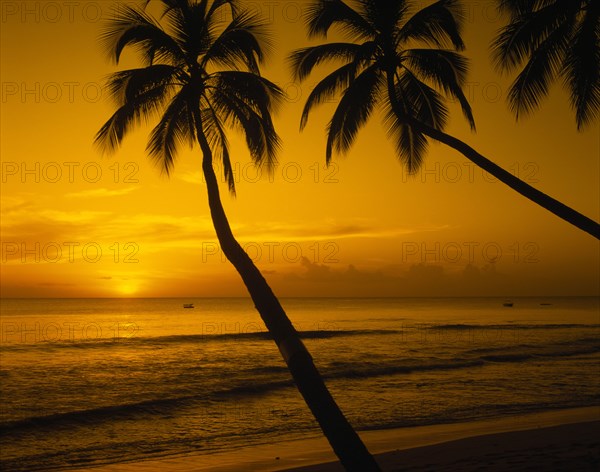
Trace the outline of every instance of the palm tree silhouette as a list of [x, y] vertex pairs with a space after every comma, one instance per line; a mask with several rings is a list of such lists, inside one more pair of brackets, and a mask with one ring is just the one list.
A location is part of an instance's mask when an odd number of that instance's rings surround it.
[[115, 72], [108, 80], [107, 87], [118, 108], [96, 135], [96, 142], [105, 153], [115, 151], [133, 126], [159, 115], [160, 119], [150, 134], [147, 151], [167, 174], [172, 170], [178, 148], [183, 144], [192, 146], [197, 142], [202, 153], [202, 169], [206, 181], [210, 211], [217, 236], [223, 252], [241, 276], [261, 317], [271, 334], [288, 366], [296, 385], [343, 465], [349, 470], [377, 471], [378, 466], [331, 396], [302, 341], [275, 295], [258, 269], [234, 237], [220, 199], [218, 183], [213, 167], [213, 160], [220, 159], [230, 192], [235, 193], [235, 188], [226, 131], [231, 126], [242, 131], [254, 163], [271, 169], [275, 163], [279, 141], [270, 114], [283, 95], [278, 87], [261, 76], [259, 72], [266, 36], [264, 25], [257, 17], [243, 10], [235, 0], [160, 0], [161, 14], [158, 20], [149, 13], [147, 0], [144, 7], [122, 6], [103, 32], [102, 41], [114, 61], [118, 64], [123, 50], [127, 46], [136, 48], [145, 63], [143, 67]]
[[569, 92], [571, 104], [574, 110], [577, 126], [580, 130], [597, 119], [600, 108], [600, 2], [591, 0], [551, 0], [547, 1], [499, 0], [499, 10], [509, 15], [509, 24], [500, 30], [493, 43], [493, 55], [497, 68], [505, 73], [523, 67], [510, 88], [508, 98], [510, 106], [517, 118], [538, 108], [541, 99], [547, 96], [550, 83], [561, 77]]
[[[459, 0], [440, 0], [410, 15], [416, 4], [410, 1], [358, 0], [352, 3], [339, 0], [316, 0], [307, 10], [308, 36], [325, 38], [332, 27], [339, 27], [341, 31], [352, 37], [353, 42], [326, 43], [297, 50], [289, 56], [295, 76], [299, 80], [303, 80], [320, 64], [330, 61], [344, 61], [343, 65], [322, 79], [314, 88], [308, 97], [301, 117], [301, 130], [305, 125], [313, 107], [341, 93], [341, 97], [327, 129], [326, 161], [330, 161], [333, 151], [342, 153], [349, 150], [360, 127], [366, 123], [376, 106], [383, 106], [388, 134], [395, 141], [397, 152], [410, 173], [416, 172], [423, 161], [427, 145], [427, 137], [435, 139], [457, 150], [474, 163], [521, 194], [573, 225], [600, 239], [600, 225], [594, 221], [524, 182], [480, 154], [464, 142], [443, 132], [448, 112], [445, 102], [446, 96], [457, 100], [473, 131], [475, 127], [470, 107], [462, 91], [468, 66], [467, 61], [460, 53], [465, 48], [460, 34], [463, 16]], [[411, 46], [422, 43], [420, 49]]]

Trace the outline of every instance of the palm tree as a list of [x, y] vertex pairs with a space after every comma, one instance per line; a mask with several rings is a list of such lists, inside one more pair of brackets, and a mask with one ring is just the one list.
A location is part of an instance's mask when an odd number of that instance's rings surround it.
[[569, 92], [571, 105], [575, 112], [577, 126], [579, 130], [594, 122], [600, 112], [600, 2], [591, 0], [498, 0], [499, 11], [509, 15], [509, 24], [500, 30], [493, 43], [493, 54], [497, 68], [504, 72], [510, 72], [525, 64], [510, 88], [508, 98], [510, 106], [517, 118], [538, 108], [541, 99], [547, 95], [550, 83], [560, 77]]
[[332, 61], [342, 61], [343, 65], [322, 79], [314, 88], [308, 97], [301, 117], [301, 129], [305, 126], [311, 109], [341, 93], [341, 97], [327, 129], [326, 161], [330, 161], [334, 151], [342, 153], [349, 150], [360, 127], [366, 123], [376, 106], [382, 106], [389, 135], [395, 142], [397, 153], [410, 173], [417, 172], [427, 149], [427, 137], [435, 139], [457, 150], [474, 163], [521, 194], [577, 227], [600, 239], [600, 225], [589, 218], [527, 184], [480, 154], [464, 142], [443, 132], [448, 113], [445, 101], [447, 96], [458, 101], [465, 117], [474, 131], [475, 127], [471, 109], [462, 91], [468, 66], [467, 61], [460, 53], [464, 48], [461, 33], [463, 15], [459, 0], [440, 0], [413, 13], [415, 2], [407, 0], [356, 0], [350, 3], [339, 0], [316, 0], [307, 10], [308, 36], [325, 38], [332, 27], [338, 27], [352, 39], [348, 42], [330, 42], [297, 50], [289, 57], [297, 80], [304, 80], [318, 65]]
[[108, 80], [107, 87], [118, 108], [97, 134], [96, 141], [103, 151], [115, 151], [132, 126], [156, 117], [159, 121], [150, 134], [147, 151], [167, 174], [172, 170], [178, 148], [183, 144], [192, 146], [197, 142], [202, 153], [202, 169], [206, 181], [210, 211], [217, 236], [223, 252], [239, 273], [258, 311], [286, 362], [299, 390], [342, 463], [349, 470], [377, 471], [378, 466], [331, 396], [302, 341], [275, 295], [258, 269], [234, 237], [220, 199], [218, 183], [213, 167], [213, 159], [221, 161], [230, 192], [234, 194], [235, 189], [226, 129], [233, 127], [242, 131], [254, 163], [271, 169], [275, 162], [279, 141], [270, 115], [282, 95], [281, 89], [260, 75], [259, 66], [264, 57], [265, 27], [257, 17], [243, 10], [236, 0], [160, 0], [161, 14], [158, 20], [150, 14], [147, 0], [144, 7], [121, 6], [103, 34], [102, 40], [113, 60], [118, 64], [124, 47], [134, 47], [141, 55], [145, 66], [113, 73]]

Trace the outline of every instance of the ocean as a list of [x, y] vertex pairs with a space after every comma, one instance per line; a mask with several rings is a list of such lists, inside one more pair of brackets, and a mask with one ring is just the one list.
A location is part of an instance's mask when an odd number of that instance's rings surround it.
[[[319, 436], [321, 432], [296, 389], [276, 347], [248, 299], [5, 299], [1, 300], [0, 365], [1, 471], [59, 470], [187, 454], [212, 454], [250, 445]], [[600, 404], [600, 307], [598, 298], [516, 298], [510, 308], [497, 298], [395, 299], [297, 299], [282, 299], [282, 304], [303, 338], [334, 397], [356, 429], [365, 430], [468, 421], [538, 411]], [[194, 303], [195, 309], [183, 309], [184, 303]]]

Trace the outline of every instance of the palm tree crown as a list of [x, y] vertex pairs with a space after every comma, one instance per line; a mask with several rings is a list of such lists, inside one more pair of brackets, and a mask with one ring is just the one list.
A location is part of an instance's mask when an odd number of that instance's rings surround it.
[[404, 118], [408, 116], [439, 130], [444, 128], [448, 115], [446, 96], [458, 101], [467, 120], [474, 130], [474, 121], [470, 106], [462, 90], [466, 80], [467, 60], [458, 52], [464, 49], [461, 33], [463, 14], [457, 0], [442, 0], [416, 11], [416, 1], [360, 0], [346, 2], [339, 0], [321, 0], [311, 4], [308, 10], [307, 26], [310, 36], [326, 37], [331, 28], [335, 26], [351, 37], [354, 42], [332, 42], [295, 51], [290, 58], [296, 78], [303, 80], [321, 63], [340, 59], [344, 64], [319, 82], [308, 97], [301, 119], [301, 128], [305, 126], [309, 114], [313, 107], [341, 93], [340, 101], [328, 126], [326, 157], [329, 163], [333, 151], [346, 152], [352, 144], [360, 127], [366, 122], [377, 105], [382, 105], [389, 136], [395, 141], [398, 154], [410, 173], [416, 172], [421, 165], [427, 144], [425, 135], [407, 124]]
[[109, 77], [107, 87], [118, 108], [97, 134], [96, 141], [105, 151], [114, 151], [132, 126], [161, 114], [159, 121], [150, 134], [147, 151], [167, 173], [172, 169], [178, 146], [183, 143], [206, 142], [214, 155], [222, 160], [224, 175], [231, 192], [235, 193], [234, 180], [225, 130], [230, 126], [243, 131], [254, 163], [272, 168], [276, 161], [275, 155], [279, 142], [271, 118], [272, 108], [283, 97], [281, 89], [259, 75], [259, 64], [263, 61], [266, 36], [264, 26], [255, 16], [241, 10], [236, 0], [159, 0], [161, 14], [158, 21], [148, 13], [150, 0], [146, 0], [140, 7], [126, 5], [120, 8], [102, 35], [102, 40], [113, 60], [118, 64], [123, 50], [127, 46], [136, 47], [144, 62], [144, 67], [116, 72]]
[[509, 94], [509, 104], [517, 117], [535, 110], [539, 105], [540, 100], [548, 94], [550, 83], [560, 77], [569, 92], [571, 104], [575, 112], [578, 130], [593, 122], [600, 110], [600, 2], [596, 0], [499, 0], [499, 9], [509, 15], [509, 24], [501, 29], [493, 43], [493, 53], [497, 67], [503, 71], [510, 71], [523, 67], [511, 86]]

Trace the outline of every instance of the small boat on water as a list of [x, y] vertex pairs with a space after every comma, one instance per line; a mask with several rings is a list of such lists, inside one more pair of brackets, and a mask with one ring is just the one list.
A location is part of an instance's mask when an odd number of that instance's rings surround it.
[[194, 304], [190, 303], [186, 304], [183, 304], [183, 308], [194, 308]]
[[505, 307], [513, 307], [514, 303], [512, 301], [508, 301], [508, 300], [503, 303], [504, 308]]

